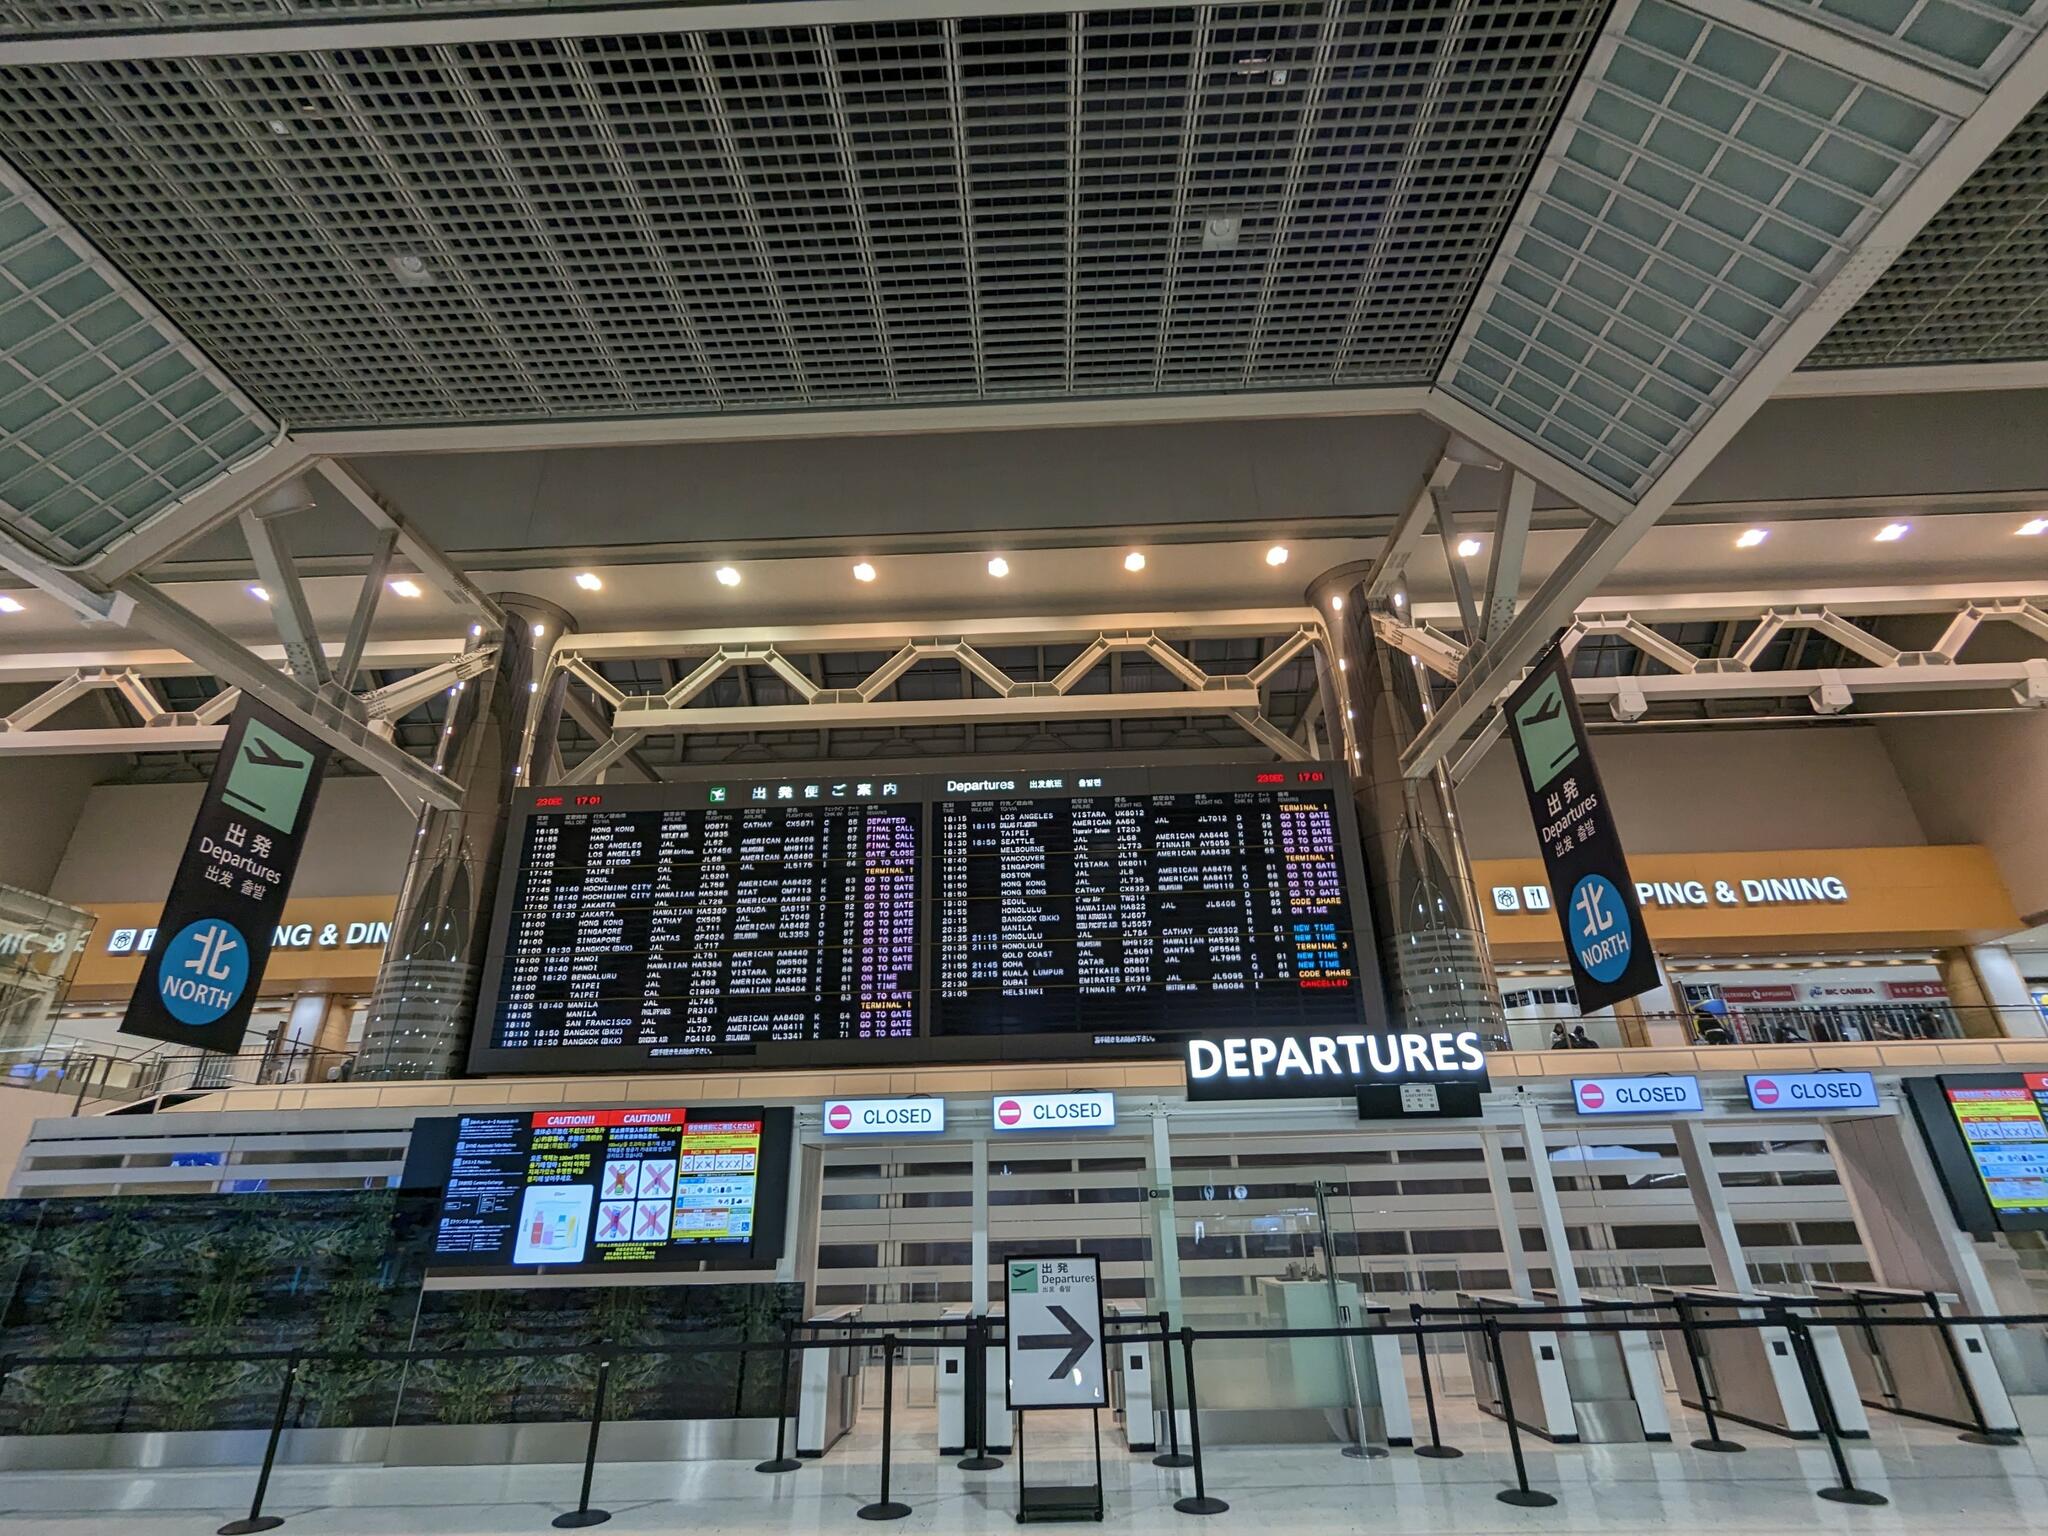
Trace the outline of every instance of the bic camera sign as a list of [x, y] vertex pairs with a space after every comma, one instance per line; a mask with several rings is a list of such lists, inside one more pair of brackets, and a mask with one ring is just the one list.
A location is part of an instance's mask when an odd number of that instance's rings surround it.
[[[1851, 898], [1848, 886], [1836, 875], [1734, 880], [1636, 881], [1638, 903], [1647, 908], [1700, 908], [1845, 903]], [[1490, 889], [1495, 912], [1538, 911], [1549, 909], [1548, 892], [1541, 886], [1496, 885]]]

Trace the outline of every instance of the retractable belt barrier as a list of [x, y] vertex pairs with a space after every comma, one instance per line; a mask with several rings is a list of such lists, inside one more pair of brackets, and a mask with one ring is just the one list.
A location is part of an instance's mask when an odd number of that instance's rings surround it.
[[[1496, 1494], [1502, 1502], [1533, 1508], [1553, 1506], [1558, 1498], [1530, 1485], [1498, 1341], [1507, 1333], [1611, 1333], [1644, 1331], [1664, 1325], [1647, 1321], [1598, 1320], [1601, 1313], [1662, 1313], [1676, 1316], [1690, 1351], [1698, 1334], [1775, 1327], [1786, 1331], [1833, 1465], [1836, 1482], [1815, 1490], [1818, 1497], [1845, 1504], [1876, 1506], [1890, 1501], [1854, 1484], [1809, 1328], [1850, 1322], [1863, 1329], [2048, 1326], [2048, 1313], [1984, 1315], [1942, 1312], [1938, 1293], [1909, 1292], [1930, 1305], [1930, 1316], [1872, 1317], [1867, 1299], [1710, 1293], [1670, 1300], [1530, 1304], [1509, 1310], [1411, 1305], [1410, 1323], [1296, 1328], [1173, 1329], [1165, 1312], [1141, 1319], [1109, 1319], [1120, 1341], [1162, 1347], [1172, 1451], [1152, 1458], [1156, 1465], [1190, 1470], [1195, 1491], [1175, 1502], [1175, 1509], [1190, 1516], [1222, 1513], [1230, 1505], [1209, 1493], [1202, 1449], [1195, 1350], [1202, 1343], [1261, 1340], [1413, 1338], [1421, 1358], [1432, 1443], [1415, 1454], [1459, 1454], [1441, 1443], [1428, 1373], [1427, 1338], [1481, 1334], [1499, 1383], [1516, 1484]], [[218, 1528], [217, 1536], [248, 1536], [286, 1523], [262, 1510], [301, 1373], [308, 1364], [342, 1361], [404, 1365], [440, 1359], [594, 1358], [597, 1366], [577, 1507], [554, 1518], [557, 1528], [591, 1527], [611, 1517], [590, 1503], [611, 1368], [621, 1359], [678, 1355], [774, 1353], [783, 1361], [777, 1457], [761, 1471], [786, 1471], [782, 1430], [790, 1415], [788, 1361], [803, 1350], [844, 1348], [845, 1339], [798, 1339], [800, 1328], [857, 1328], [884, 1348], [885, 1390], [878, 1499], [856, 1511], [863, 1520], [896, 1519], [913, 1512], [891, 1494], [893, 1365], [898, 1348], [946, 1345], [948, 1331], [961, 1331], [986, 1346], [1002, 1340], [1002, 1319], [975, 1317], [932, 1323], [789, 1324], [777, 1339], [666, 1344], [371, 1350], [285, 1350], [0, 1357], [0, 1395], [24, 1370], [208, 1363], [282, 1363], [283, 1377], [248, 1515]], [[1189, 1454], [1180, 1454], [1172, 1354], [1178, 1346], [1187, 1401]], [[1973, 1393], [1974, 1443], [2010, 1446], [2012, 1438], [1991, 1432]], [[1743, 1447], [1719, 1439], [1715, 1416], [1702, 1393], [1708, 1440], [1693, 1443], [1703, 1449], [1740, 1451]], [[1753, 1310], [1756, 1317], [1702, 1318], [1690, 1315], [1700, 1301]]]

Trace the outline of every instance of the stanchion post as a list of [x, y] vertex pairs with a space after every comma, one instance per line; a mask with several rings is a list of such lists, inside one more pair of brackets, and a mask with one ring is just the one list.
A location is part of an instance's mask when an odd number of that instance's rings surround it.
[[263, 1514], [262, 1508], [284, 1428], [289, 1416], [290, 1403], [300, 1366], [300, 1355], [294, 1350], [288, 1357], [271, 1428], [248, 1516], [228, 1522], [218, 1529], [217, 1536], [244, 1536], [273, 1529], [285, 1523], [281, 1517]]
[[1517, 1488], [1502, 1490], [1496, 1494], [1497, 1501], [1520, 1507], [1550, 1507], [1558, 1503], [1554, 1495], [1530, 1488], [1512, 1396], [1511, 1384], [1503, 1362], [1498, 1320], [1487, 1314], [1481, 1323], [1500, 1396], [1502, 1415], [1507, 1427], [1517, 1482]]
[[1691, 1441], [1693, 1448], [1703, 1451], [1721, 1453], [1738, 1453], [1746, 1449], [1741, 1444], [1721, 1437], [1716, 1416], [1712, 1406], [1710, 1384], [1704, 1369], [1689, 1301], [1677, 1299], [1674, 1303], [1692, 1374], [1698, 1389], [1701, 1409], [1707, 1432], [1705, 1437]]
[[790, 1402], [790, 1382], [793, 1348], [794, 1318], [784, 1318], [782, 1345], [779, 1357], [780, 1374], [776, 1391], [777, 1414], [776, 1443], [774, 1458], [756, 1464], [755, 1470], [766, 1475], [792, 1472], [801, 1468], [801, 1461], [787, 1455], [786, 1435], [789, 1421], [794, 1411]]
[[1410, 1303], [1411, 1321], [1414, 1326], [1430, 1440], [1428, 1445], [1415, 1448], [1414, 1455], [1428, 1459], [1456, 1459], [1462, 1456], [1462, 1451], [1443, 1444], [1440, 1439], [1439, 1423], [1431, 1374], [1427, 1335], [1423, 1330], [1420, 1303]]
[[590, 1507], [596, 1456], [603, 1422], [611, 1360], [608, 1347], [599, 1355], [597, 1376], [594, 1385], [589, 1433], [577, 1510], [557, 1515], [552, 1521], [553, 1527], [567, 1529], [588, 1527], [604, 1523], [611, 1518], [609, 1511]]
[[1834, 1502], [1862, 1506], [1881, 1506], [1890, 1503], [1886, 1497], [1873, 1491], [1859, 1488], [1854, 1484], [1835, 1420], [1832, 1404], [1820, 1373], [1812, 1340], [1805, 1321], [1780, 1313], [1780, 1319], [1791, 1335], [1794, 1353], [1816, 1418], [1828, 1446], [1838, 1479], [1838, 1485], [1817, 1489], [1818, 1497]]
[[1199, 1429], [1199, 1409], [1193, 1349], [1194, 1333], [1192, 1328], [1184, 1325], [1180, 1331], [1184, 1368], [1190, 1404], [1190, 1432], [1191, 1462], [1194, 1474], [1195, 1494], [1176, 1500], [1174, 1507], [1178, 1512], [1194, 1515], [1211, 1515], [1226, 1512], [1229, 1507], [1226, 1501], [1207, 1495]]
[[965, 1441], [974, 1453], [963, 1457], [956, 1464], [957, 1469], [967, 1471], [990, 1471], [1003, 1467], [1002, 1459], [989, 1455], [987, 1443], [987, 1362], [990, 1332], [987, 1318], [970, 1316], [966, 1321], [967, 1364], [965, 1390], [968, 1395], [967, 1410], [974, 1434]]
[[893, 1367], [897, 1344], [895, 1334], [886, 1334], [882, 1341], [885, 1353], [885, 1377], [881, 1453], [880, 1492], [876, 1502], [863, 1506], [856, 1512], [859, 1518], [872, 1521], [894, 1520], [907, 1516], [912, 1512], [910, 1506], [890, 1499], [891, 1457], [891, 1436], [893, 1412]]
[[1181, 1451], [1178, 1433], [1178, 1416], [1172, 1356], [1171, 1314], [1162, 1310], [1156, 1317], [1160, 1338], [1169, 1445], [1168, 1450], [1155, 1455], [1151, 1464], [1164, 1468], [1185, 1468], [1193, 1465], [1193, 1458]]

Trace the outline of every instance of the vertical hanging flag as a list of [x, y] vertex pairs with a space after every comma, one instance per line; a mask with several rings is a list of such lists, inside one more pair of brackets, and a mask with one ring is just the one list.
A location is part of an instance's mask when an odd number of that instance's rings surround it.
[[1593, 760], [1562, 647], [1553, 645], [1507, 703], [1511, 732], [1547, 870], [1554, 905], [1563, 931], [1582, 1014], [1656, 988], [1659, 977], [1608, 800]]
[[302, 846], [328, 753], [325, 745], [262, 704], [243, 698], [233, 717], [121, 1029], [145, 1037], [224, 1052], [234, 1052], [241, 1044]]

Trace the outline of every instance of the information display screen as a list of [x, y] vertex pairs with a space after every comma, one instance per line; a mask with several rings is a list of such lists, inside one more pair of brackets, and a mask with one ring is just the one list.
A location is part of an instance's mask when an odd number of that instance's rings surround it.
[[636, 1107], [471, 1114], [418, 1120], [401, 1182], [407, 1188], [440, 1188], [442, 1196], [430, 1264], [513, 1273], [567, 1270], [639, 1270], [695, 1266], [707, 1256], [759, 1260], [780, 1255], [788, 1163], [789, 1115], [787, 1110], [646, 1108]]
[[932, 1015], [934, 1035], [1066, 1034], [1103, 1039], [1166, 1040], [1207, 1029], [1355, 1025], [1360, 1016], [1360, 977], [1333, 790], [1291, 787], [1281, 792], [1238, 790], [940, 799], [934, 807], [936, 970]]
[[912, 1038], [916, 1033], [919, 820], [915, 806], [835, 803], [637, 807], [616, 790], [527, 816], [518, 827], [494, 987], [478, 1026], [488, 1048], [539, 1068], [594, 1064], [593, 1057], [652, 1065], [754, 1051], [763, 1042], [855, 1042]]
[[2026, 1074], [2020, 1083], [2010, 1086], [1945, 1086], [1945, 1094], [1991, 1208], [1998, 1215], [2048, 1212], [2048, 1109], [2048, 1074]]

